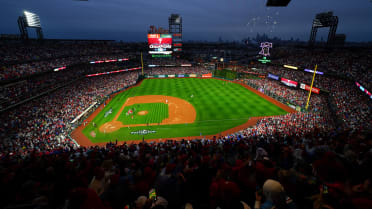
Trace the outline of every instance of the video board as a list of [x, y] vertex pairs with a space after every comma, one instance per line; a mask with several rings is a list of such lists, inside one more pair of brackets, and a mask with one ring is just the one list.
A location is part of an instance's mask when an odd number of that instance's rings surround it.
[[172, 35], [170, 34], [148, 34], [148, 40], [149, 50], [149, 54], [156, 55], [162, 54], [163, 55], [168, 55], [172, 54]]

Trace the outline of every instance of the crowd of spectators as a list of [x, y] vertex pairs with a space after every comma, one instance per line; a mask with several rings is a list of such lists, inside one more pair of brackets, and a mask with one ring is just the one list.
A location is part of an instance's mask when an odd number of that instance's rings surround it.
[[69, 67], [60, 71], [56, 72], [52, 72], [38, 76], [30, 78], [20, 80], [0, 87], [0, 109], [3, 109], [19, 102], [20, 102], [44, 92], [50, 89], [65, 85], [69, 82], [80, 78], [85, 75], [103, 72], [107, 72], [135, 67], [139, 67], [131, 61], [127, 61], [125, 62], [116, 62], [101, 64], [91, 64], [79, 65], [75, 67]]
[[98, 100], [111, 93], [121, 89], [127, 86], [133, 85], [137, 80], [138, 76], [138, 72], [127, 72], [105, 76], [100, 76], [88, 78], [81, 78], [80, 80], [47, 95], [24, 104], [9, 111], [3, 112], [1, 116], [0, 129], [2, 141], [0, 146], [0, 150], [10, 152], [27, 152], [31, 150], [47, 150], [65, 146], [69, 144], [69, 139], [64, 139], [70, 126], [70, 122], [91, 105]]
[[[308, 92], [305, 91], [300, 89], [294, 88], [289, 87], [282, 84], [280, 82], [269, 79], [248, 79], [245, 81], [249, 84], [254, 85], [259, 89], [262, 89], [263, 91], [267, 91], [279, 97], [283, 98], [291, 103], [302, 108], [305, 108], [307, 101]], [[310, 103], [311, 105], [309, 106], [310, 110], [317, 112], [318, 110], [323, 108], [323, 105], [327, 103], [326, 102], [324, 98], [320, 95], [316, 94], [313, 94], [311, 98]]]
[[171, 65], [175, 67], [178, 67], [182, 65], [182, 64], [186, 65], [185, 64], [189, 65], [191, 64], [190, 61], [184, 59], [178, 58], [150, 58], [152, 59], [145, 60], [148, 65], [156, 65], [160, 66]]
[[287, 57], [276, 60], [276, 62], [285, 65], [290, 65], [309, 69], [313, 69], [315, 65], [318, 65], [318, 70], [325, 73], [337, 75], [346, 78], [353, 79], [354, 81], [358, 81], [364, 84], [367, 89], [372, 89], [372, 69], [371, 71], [372, 63], [372, 53], [371, 49], [355, 48], [344, 48], [346, 49], [328, 50], [315, 50], [311, 51], [307, 49], [298, 50], [289, 52]]
[[48, 43], [48, 42], [42, 44], [38, 43], [32, 43], [24, 44], [23, 42], [17, 43], [1, 41], [0, 44], [0, 63], [20, 63], [34, 61], [38, 61], [48, 59], [54, 59], [73, 56], [78, 57], [91, 55], [123, 53], [123, 50], [114, 43], [100, 42], [69, 42], [57, 41]]
[[[359, 89], [353, 81], [343, 79], [324, 75], [316, 75], [314, 82], [314, 87], [327, 91], [335, 103], [337, 116], [343, 123], [343, 128], [356, 128], [371, 129], [372, 127], [372, 105], [370, 98], [363, 92]], [[254, 83], [261, 83], [260, 88], [265, 85], [265, 89], [275, 94], [285, 98], [286, 100], [291, 101], [303, 107], [307, 98], [307, 92], [300, 90], [294, 90], [284, 86], [278, 81], [267, 79], [263, 81], [266, 82], [250, 80]], [[295, 81], [300, 83], [311, 84], [312, 74], [310, 73], [278, 67], [263, 67], [262, 72], [270, 73], [275, 75]], [[321, 98], [317, 95], [313, 94], [313, 98]], [[327, 104], [324, 100], [320, 103]], [[312, 100], [310, 104], [314, 103]]]
[[179, 74], [204, 74], [211, 73], [211, 72], [203, 67], [196, 66], [193, 66], [189, 67], [160, 67], [148, 68], [147, 73], [153, 75], [169, 75], [174, 74], [172, 75]]
[[[211, 140], [171, 141], [156, 143], [125, 144], [119, 146], [112, 142], [104, 147], [96, 147], [72, 149], [69, 147], [53, 149], [48, 152], [40, 152], [36, 149], [23, 155], [2, 155], [0, 163], [0, 178], [2, 185], [0, 206], [11, 208], [72, 208], [121, 209], [125, 208], [148, 209], [187, 208], [218, 209], [246, 209], [253, 208], [268, 209], [272, 208], [331, 209], [366, 209], [372, 207], [371, 169], [372, 165], [372, 137], [361, 132], [322, 133], [316, 131], [301, 137], [267, 137], [244, 134], [237, 134]], [[149, 190], [155, 189], [157, 199], [149, 198]]]
[[[32, 88], [38, 86], [36, 93], [41, 93], [46, 90], [65, 84], [69, 81], [73, 82], [53, 92], [27, 103], [21, 105], [9, 111], [3, 112], [0, 124], [1, 136], [4, 140], [2, 141], [0, 150], [7, 150], [14, 153], [21, 152], [26, 152], [33, 149], [42, 150], [46, 150], [68, 146], [71, 142], [65, 137], [70, 127], [69, 123], [94, 102], [115, 91], [134, 84], [138, 80], [139, 71], [135, 71], [92, 77], [76, 76], [79, 75], [84, 75], [88, 73], [105, 72], [118, 67], [114, 64], [111, 65], [91, 65], [84, 69], [71, 69], [64, 71], [58, 72], [54, 75], [50, 76], [44, 82], [42, 77], [38, 79], [21, 82], [13, 87], [8, 87], [11, 89], [16, 89], [12, 92], [24, 91], [28, 96], [31, 96], [30, 91], [23, 89], [26, 85], [32, 92]], [[155, 70], [151, 69], [145, 70], [145, 74], [153, 74], [151, 75], [166, 73], [170, 74], [183, 73], [208, 73], [208, 71], [198, 67], [166, 68], [168, 70]]]
[[63, 58], [59, 58], [52, 60], [38, 61], [26, 63], [10, 65], [8, 66], [2, 66], [0, 72], [0, 81], [4, 81], [12, 79], [16, 79], [32, 75], [37, 73], [48, 72], [52, 71], [56, 68], [65, 67], [78, 64], [88, 64], [92, 61], [110, 60], [117, 59], [127, 58], [129, 56], [125, 53], [118, 55], [110, 55], [80, 56], [72, 57], [74, 56]]
[[[157, 208], [201, 208], [218, 209], [259, 208], [263, 209], [276, 208], [335, 208], [367, 209], [372, 207], [372, 138], [371, 101], [354, 86], [353, 82], [331, 77], [318, 76], [314, 86], [327, 90], [335, 102], [337, 114], [343, 121], [343, 127], [337, 131], [331, 118], [325, 95], [312, 95], [309, 111], [263, 118], [257, 121], [256, 125], [231, 135], [217, 137], [213, 140], [176, 141], [119, 145], [111, 142], [104, 147], [78, 147], [66, 136], [71, 129], [71, 121], [88, 107], [111, 93], [136, 83], [139, 74], [135, 71], [87, 78], [82, 76], [76, 81], [55, 91], [0, 114], [0, 180], [2, 184], [0, 207], [17, 208], [99, 208], [113, 209], [134, 208], [140, 209]], [[57, 67], [95, 60], [114, 58], [89, 55], [97, 52], [88, 47], [83, 51], [58, 54], [58, 47], [40, 51], [29, 47], [21, 47], [8, 51], [0, 45], [0, 54], [6, 62], [26, 60], [30, 62], [3, 67], [0, 80], [17, 78]], [[364, 73], [370, 63], [363, 53], [347, 56], [333, 51], [326, 60], [324, 52], [317, 53], [298, 50], [299, 54], [278, 60], [284, 64], [311, 66], [316, 62], [323, 71], [360, 79], [359, 73]], [[114, 66], [101, 67], [61, 72], [63, 76], [48, 75], [30, 80], [19, 81], [2, 88], [1, 95], [3, 100], [21, 97], [26, 94], [34, 95], [61, 83], [65, 83], [77, 74], [113, 69]], [[247, 83], [263, 91], [284, 99], [297, 106], [305, 107], [307, 92], [299, 89], [288, 88], [277, 81], [266, 79], [249, 79]], [[203, 74], [211, 72], [201, 67], [158, 67], [145, 69], [145, 73], [150, 75], [171, 74]], [[310, 84], [312, 74], [270, 67], [264, 71], [293, 80]], [[156, 199], [147, 198], [152, 187], [157, 193]], [[73, 51], [74, 46], [66, 46], [65, 51]], [[50, 61], [42, 61], [51, 58], [56, 60], [56, 66]], [[161, 64], [173, 63], [169, 61], [155, 61]], [[113, 48], [107, 47], [107, 53], [113, 52]], [[303, 60], [297, 61], [298, 56], [302, 56]]]
[[[268, 118], [260, 119], [254, 127], [245, 130], [249, 135], [272, 136], [278, 133], [282, 136], [302, 136], [308, 133], [314, 132], [316, 130], [320, 130], [323, 132], [328, 132], [335, 129], [334, 120], [330, 114], [330, 110], [327, 104], [327, 98], [323, 95], [312, 94], [309, 104], [308, 110], [305, 112], [288, 113], [287, 115], [280, 116], [276, 116]], [[250, 85], [275, 98], [281, 98], [286, 101], [295, 106], [305, 110], [308, 96], [308, 92], [300, 89], [291, 88], [273, 80], [267, 79], [249, 79], [244, 81], [249, 85]]]

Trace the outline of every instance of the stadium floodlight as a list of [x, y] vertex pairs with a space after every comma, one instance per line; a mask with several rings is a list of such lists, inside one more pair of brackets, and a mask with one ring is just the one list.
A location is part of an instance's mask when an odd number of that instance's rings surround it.
[[283, 65], [283, 67], [284, 67], [297, 70], [298, 68], [298, 67], [287, 65]]
[[24, 11], [24, 16], [26, 20], [27, 26], [30, 27], [34, 27], [41, 28], [40, 19], [38, 15], [37, 14], [26, 11]]

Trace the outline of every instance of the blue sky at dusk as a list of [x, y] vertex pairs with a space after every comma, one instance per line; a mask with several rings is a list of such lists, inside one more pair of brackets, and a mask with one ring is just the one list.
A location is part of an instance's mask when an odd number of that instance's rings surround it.
[[[265, 8], [265, 0], [91, 0], [87, 1], [59, 0], [1, 0], [0, 7], [0, 34], [6, 34], [19, 33], [17, 22], [17, 17], [21, 15], [24, 9], [36, 13], [40, 16], [45, 38], [78, 39], [110, 39], [128, 41], [146, 41], [146, 34], [150, 25], [161, 26], [167, 29], [168, 23], [168, 18], [171, 13], [176, 13], [181, 15], [183, 19], [184, 40], [202, 40], [215, 41], [220, 37], [225, 40], [240, 40], [247, 37], [253, 37], [258, 33], [266, 33], [271, 37], [276, 36], [283, 39], [296, 38], [303, 40], [309, 40], [312, 21], [317, 13], [331, 11], [340, 18], [337, 33], [345, 33], [348, 41], [372, 41], [372, 2], [368, 0], [292, 0], [288, 7], [274, 8], [275, 7]], [[325, 40], [329, 30], [321, 29], [318, 38], [323, 37]]]

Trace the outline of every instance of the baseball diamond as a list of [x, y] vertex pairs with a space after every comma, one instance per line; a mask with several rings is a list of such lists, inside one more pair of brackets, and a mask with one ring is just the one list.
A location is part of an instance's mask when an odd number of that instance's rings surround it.
[[[102, 109], [98, 108], [87, 120], [91, 121], [85, 126], [77, 128], [71, 135], [82, 144], [98, 144], [116, 140], [120, 142], [168, 138], [205, 136], [209, 138], [222, 133], [231, 132], [253, 125], [256, 120], [261, 117], [285, 114], [294, 110], [246, 86], [233, 82], [217, 79], [185, 78], [170, 78], [168, 79], [146, 79], [136, 86], [119, 93]], [[146, 130], [147, 135], [132, 134], [130, 133], [140, 132]], [[108, 115], [104, 114], [110, 110], [113, 112]]]

